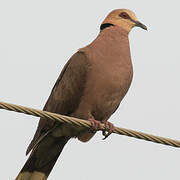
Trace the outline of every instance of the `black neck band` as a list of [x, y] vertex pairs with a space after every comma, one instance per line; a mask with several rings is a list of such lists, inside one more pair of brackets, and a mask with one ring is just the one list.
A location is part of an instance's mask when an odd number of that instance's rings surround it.
[[105, 23], [101, 25], [100, 28], [101, 31], [108, 27], [113, 26], [115, 26], [113, 24], [109, 23]]

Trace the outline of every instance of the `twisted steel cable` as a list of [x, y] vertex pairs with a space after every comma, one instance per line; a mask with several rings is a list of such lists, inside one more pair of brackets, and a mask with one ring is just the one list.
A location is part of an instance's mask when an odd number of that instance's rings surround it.
[[[72, 125], [77, 126], [88, 128], [91, 128], [91, 123], [86, 120], [84, 120], [72, 117], [62, 115], [45, 111], [35, 109], [17, 105], [6, 103], [4, 102], [0, 102], [0, 109], [4, 109], [6, 110], [13, 111], [26, 114], [44, 118], [52, 120], [55, 120], [60, 122], [65, 123]], [[123, 128], [115, 127], [114, 131], [112, 132], [121, 135], [123, 135], [140, 139], [153, 142], [171, 146], [176, 147], [180, 147], [180, 141], [153, 135], [145, 133], [127, 129]], [[105, 130], [105, 128], [104, 124], [101, 124], [101, 126], [100, 130]]]

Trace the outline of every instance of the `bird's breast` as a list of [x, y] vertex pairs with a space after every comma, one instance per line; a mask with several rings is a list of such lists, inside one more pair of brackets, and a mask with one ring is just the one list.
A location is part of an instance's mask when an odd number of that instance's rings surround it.
[[82, 50], [86, 55], [89, 62], [90, 66], [86, 83], [84, 91], [79, 108], [79, 112], [81, 111], [85, 112], [89, 112], [97, 119], [101, 120], [106, 119], [111, 116], [111, 114], [115, 111], [127, 92], [130, 86], [132, 80], [133, 72], [130, 53], [128, 37], [120, 36], [121, 34], [106, 32], [109, 34], [100, 34], [94, 42]]
[[123, 98], [127, 92], [130, 86], [133, 72], [131, 63], [124, 65], [121, 63], [117, 63], [109, 65], [110, 64], [97, 64], [96, 62], [96, 65], [92, 65], [91, 69], [89, 73], [87, 82], [86, 87], [84, 91], [84, 95], [81, 100], [80, 110], [84, 109], [86, 113], [87, 112], [91, 112], [95, 119], [103, 120], [109, 117], [117, 108]]

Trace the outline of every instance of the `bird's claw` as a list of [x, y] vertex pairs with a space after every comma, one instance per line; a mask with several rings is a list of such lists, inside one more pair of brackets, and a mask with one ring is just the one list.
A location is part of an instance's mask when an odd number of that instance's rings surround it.
[[89, 120], [91, 124], [91, 129], [93, 133], [94, 133], [99, 130], [100, 130], [101, 126], [101, 123], [98, 121], [94, 119], [89, 119]]
[[94, 119], [89, 119], [89, 120], [91, 124], [91, 131], [94, 133], [102, 128], [101, 125], [102, 122], [105, 126], [105, 128], [102, 132], [103, 137], [104, 136], [103, 140], [105, 140], [111, 133], [112, 135], [112, 133], [115, 128], [113, 124], [107, 121], [103, 121], [101, 122]]
[[103, 140], [105, 140], [111, 133], [112, 135], [112, 133], [115, 128], [113, 124], [107, 121], [105, 122], [103, 122], [105, 126], [105, 128], [102, 132], [103, 136], [104, 136]]

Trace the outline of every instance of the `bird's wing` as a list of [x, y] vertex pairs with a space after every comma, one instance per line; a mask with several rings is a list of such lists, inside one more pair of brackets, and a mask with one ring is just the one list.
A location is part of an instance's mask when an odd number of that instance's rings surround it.
[[[89, 64], [88, 59], [84, 52], [76, 52], [70, 59], [66, 64], [63, 69], [53, 88], [49, 97], [43, 109], [43, 110], [55, 113], [63, 114], [64, 115], [68, 115], [74, 112], [78, 106], [81, 98], [87, 77]], [[28, 147], [26, 154], [28, 154], [41, 137], [54, 127], [55, 123], [54, 121], [46, 119], [41, 118], [39, 122], [38, 127], [35, 134], [33, 139]]]

